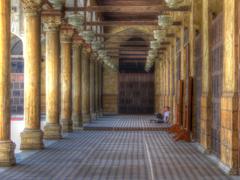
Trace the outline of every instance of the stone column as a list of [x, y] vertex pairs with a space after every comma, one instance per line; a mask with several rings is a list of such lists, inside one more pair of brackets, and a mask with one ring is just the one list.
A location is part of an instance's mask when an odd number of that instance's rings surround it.
[[82, 52], [82, 87], [82, 117], [83, 123], [88, 122], [90, 119], [90, 85], [89, 83], [90, 79], [89, 74], [90, 76], [90, 62], [89, 58], [90, 56], [90, 52], [88, 51], [88, 47], [85, 47]]
[[22, 3], [24, 11], [24, 59], [25, 63], [24, 72], [24, 116], [25, 126], [24, 130], [21, 134], [21, 150], [26, 150], [43, 149], [43, 134], [40, 128], [40, 93], [41, 87], [40, 89], [41, 61], [41, 42], [40, 44], [41, 31], [40, 26], [41, 28], [40, 8], [41, 0], [22, 0]]
[[163, 102], [163, 97], [162, 99], [163, 95], [163, 83], [162, 85], [163, 81], [162, 82], [163, 78], [163, 60], [161, 60], [159, 66], [159, 89], [160, 87], [159, 92], [160, 96], [159, 100], [160, 102], [159, 103], [159, 107], [158, 111], [161, 112], [162, 108], [163, 104], [162, 106]]
[[10, 1], [8, 0], [4, 0], [0, 1], [0, 40], [1, 38], [0, 45], [0, 108], [0, 162], [0, 166], [10, 166], [15, 164], [15, 158], [14, 153], [15, 145], [10, 139], [10, 83], [10, 42], [11, 42], [10, 38], [11, 34], [10, 29], [10, 20], [11, 8]]
[[59, 16], [51, 16], [45, 15], [47, 16], [43, 16], [44, 25], [44, 29], [46, 33], [46, 89], [46, 124], [44, 128], [44, 139], [59, 139], [62, 137], [61, 132], [61, 126], [59, 122], [59, 103], [60, 103], [59, 99], [60, 93], [59, 87], [60, 61], [60, 45], [59, 30], [59, 26], [61, 22], [61, 17]]
[[211, 58], [210, 51], [210, 35], [211, 15], [209, 1], [207, 0], [203, 0], [202, 13], [202, 45], [203, 53], [202, 51], [203, 56], [202, 61], [202, 75], [203, 73], [202, 80], [202, 87], [201, 108], [201, 134], [200, 141], [206, 152], [210, 152], [211, 146], [211, 94], [210, 89], [211, 91], [210, 79], [211, 75], [210, 66], [210, 56]]
[[[171, 42], [169, 53], [169, 89], [170, 87], [169, 92], [169, 105], [171, 113], [173, 115], [174, 114], [173, 107], [173, 87], [174, 89], [173, 82], [173, 74], [174, 76], [173, 67], [173, 62], [174, 62], [173, 60], [174, 48]], [[171, 124], [173, 121], [173, 116], [172, 116], [170, 118]]]
[[103, 68], [102, 70], [102, 65], [103, 64], [99, 63], [99, 71], [98, 75], [99, 81], [99, 89], [98, 87], [99, 91], [99, 97], [98, 95], [99, 101], [99, 116], [102, 116], [103, 115], [103, 111], [102, 98], [102, 89], [103, 87], [102, 78], [103, 80], [102, 76], [102, 72]]
[[174, 83], [173, 81], [174, 85], [173, 83], [174, 87], [174, 91], [173, 104], [173, 118], [174, 124], [175, 124], [177, 120], [176, 117], [177, 101], [177, 81], [178, 83], [177, 74], [177, 63], [178, 65], [177, 61], [176, 46], [176, 39], [174, 39], [173, 46], [174, 47], [173, 50], [174, 55], [173, 56], [173, 67]]
[[166, 106], [166, 102], [167, 88], [167, 77], [166, 79], [167, 73], [167, 58], [166, 60], [167, 57], [165, 53], [165, 59], [163, 63], [163, 87], [164, 85], [163, 90], [163, 106]]
[[99, 97], [98, 99], [99, 95], [99, 76], [98, 78], [99, 74], [99, 64], [96, 60], [95, 65], [95, 78], [94, 76], [95, 82], [95, 89], [94, 87], [95, 91], [94, 90], [95, 94], [95, 101], [94, 101], [96, 117], [99, 115]]
[[71, 95], [72, 87], [72, 40], [73, 30], [66, 29], [62, 29], [61, 34], [61, 116], [61, 120], [62, 128], [63, 132], [71, 132], [72, 130], [72, 126], [71, 115], [72, 111], [71, 107], [72, 103], [72, 93]]
[[160, 104], [159, 100], [160, 82], [159, 83], [160, 73], [160, 61], [158, 60], [155, 64], [155, 77], [154, 75], [155, 81], [154, 80], [155, 84], [155, 112], [159, 112], [159, 105], [160, 107], [159, 102]]
[[94, 84], [95, 78], [95, 66], [94, 68], [95, 64], [95, 59], [96, 57], [92, 54], [91, 58], [90, 59], [90, 112], [91, 120], [94, 120], [96, 115], [95, 114], [95, 89], [94, 91], [95, 87], [95, 82]]
[[169, 76], [170, 76], [169, 72], [170, 73], [169, 69], [170, 71], [170, 57], [169, 46], [167, 49], [166, 67], [166, 106], [169, 106], [169, 100], [170, 95], [169, 93], [170, 87], [170, 83], [169, 79], [170, 80]]
[[81, 41], [79, 37], [74, 37], [73, 44], [73, 55], [72, 60], [73, 58], [72, 69], [72, 116], [73, 128], [74, 130], [78, 130], [82, 127], [81, 106], [81, 93], [82, 95], [81, 84], [82, 81], [81, 76], [81, 64], [82, 56], [81, 58], [82, 48], [83, 42]]
[[237, 174], [239, 166], [238, 162], [239, 146], [239, 109], [239, 58], [238, 54], [239, 44], [239, 29], [238, 22], [240, 14], [238, 14], [239, 2], [238, 0], [224, 0], [224, 21], [223, 29], [224, 35], [224, 44], [223, 75], [223, 90], [221, 100], [221, 148], [221, 160], [225, 166], [224, 169], [226, 173], [231, 174]]

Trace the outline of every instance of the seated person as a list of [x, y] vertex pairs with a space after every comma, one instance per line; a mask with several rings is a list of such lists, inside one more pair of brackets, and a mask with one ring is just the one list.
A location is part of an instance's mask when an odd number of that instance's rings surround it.
[[163, 114], [163, 121], [164, 123], [168, 123], [170, 114], [170, 107], [166, 106], [165, 109], [164, 113]]
[[163, 111], [162, 115], [161, 113], [157, 113], [155, 114], [157, 118], [157, 120], [150, 120], [150, 122], [163, 123], [168, 123], [170, 112], [170, 108], [167, 106], [165, 106], [163, 110]]

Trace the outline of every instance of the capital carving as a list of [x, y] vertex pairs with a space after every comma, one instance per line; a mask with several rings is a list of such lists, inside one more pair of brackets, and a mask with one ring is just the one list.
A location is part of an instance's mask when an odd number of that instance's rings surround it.
[[24, 13], [28, 13], [37, 14], [37, 13], [41, 8], [42, 0], [21, 0], [24, 12]]
[[61, 17], [59, 16], [43, 16], [42, 18], [44, 25], [44, 31], [54, 31], [58, 30], [59, 27], [61, 23]]
[[85, 43], [84, 46], [84, 47], [86, 50], [86, 52], [90, 54], [92, 51], [91, 46], [90, 45]]
[[73, 29], [61, 29], [61, 42], [64, 43], [71, 43], [72, 41], [72, 39], [74, 31]]
[[84, 40], [76, 33], [75, 32], [72, 39], [73, 41], [73, 46], [83, 46], [84, 42]]

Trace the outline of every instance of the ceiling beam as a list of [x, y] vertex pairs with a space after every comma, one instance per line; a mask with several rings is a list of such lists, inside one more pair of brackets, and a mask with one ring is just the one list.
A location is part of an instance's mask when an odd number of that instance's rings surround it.
[[[139, 49], [134, 48], [136, 47], [124, 47], [126, 48], [122, 47], [118, 47], [114, 48], [109, 46], [110, 47], [105, 47], [106, 50], [110, 52], [120, 52], [121, 50], [121, 53], [135, 51], [137, 51], [138, 53]], [[152, 48], [146, 47], [142, 48], [141, 47], [141, 52], [146, 52], [150, 50]], [[161, 47], [159, 48], [160, 52], [162, 50], [167, 50], [167, 48], [165, 47]]]
[[[127, 37], [128, 35], [129, 34], [122, 35], [124, 34], [96, 34], [97, 37], [100, 37], [107, 38], [106, 42], [110, 42], [112, 41], [108, 40], [108, 38], [115, 37], [121, 38], [122, 37]], [[134, 36], [137, 37], [135, 36], [146, 37], [150, 39], [148, 40], [154, 40], [153, 34], [135, 33]], [[165, 35], [167, 36], [166, 37], [170, 38], [175, 37], [175, 34], [173, 33], [169, 33]]]
[[[98, 37], [103, 37], [107, 38], [113, 36], [121, 37], [125, 37], [129, 35], [127, 34], [119, 34], [105, 33], [99, 33], [95, 35]], [[144, 37], [149, 36], [154, 36], [152, 34], [140, 33], [134, 33], [134, 36], [146, 36]], [[132, 34], [131, 35], [132, 37]]]
[[163, 5], [156, 5], [148, 6], [150, 5], [142, 6], [114, 6], [106, 5], [108, 6], [96, 6], [80, 7], [74, 8], [76, 7], [66, 7], [65, 10], [68, 11], [81, 11], [86, 12], [84, 11], [92, 12], [96, 12], [119, 13], [152, 13], [161, 14], [161, 12], [172, 11], [188, 11], [190, 10], [190, 6], [184, 6], [177, 8], [170, 8], [165, 5], [161, 4]]
[[107, 41], [103, 43], [108, 44], [121, 44], [121, 46], [135, 46], [142, 45], [140, 46], [145, 45], [146, 47], [149, 46], [149, 42], [145, 41], [130, 41], [126, 42], [116, 41], [108, 41], [107, 43]]
[[[158, 26], [158, 21], [156, 20], [150, 21], [152, 20], [147, 20], [149, 21], [104, 21], [86, 22], [87, 27], [88, 26]], [[182, 24], [180, 21], [176, 21], [172, 23], [174, 24], [172, 25], [179, 26]]]

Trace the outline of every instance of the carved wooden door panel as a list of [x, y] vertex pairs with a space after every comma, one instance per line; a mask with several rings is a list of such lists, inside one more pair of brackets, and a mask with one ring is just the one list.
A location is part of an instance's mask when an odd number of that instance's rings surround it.
[[200, 135], [201, 123], [200, 125], [201, 119], [201, 104], [202, 86], [202, 41], [200, 33], [196, 38], [195, 41], [195, 52], [194, 50], [195, 56], [195, 72], [194, 89], [194, 99], [195, 97], [194, 104], [194, 115], [195, 119], [194, 128], [194, 137], [199, 143], [200, 141]]
[[216, 156], [220, 157], [220, 138], [221, 118], [221, 105], [220, 101], [222, 90], [222, 77], [223, 57], [223, 31], [222, 33], [223, 27], [223, 16], [224, 15], [220, 14], [213, 20], [211, 34], [212, 40], [211, 38], [212, 50], [212, 60], [211, 58], [212, 64], [211, 63], [212, 69], [212, 120], [212, 143], [212, 148], [213, 152]]
[[154, 111], [154, 78], [153, 74], [139, 73], [120, 73], [119, 78], [119, 113], [124, 114], [152, 114]]

